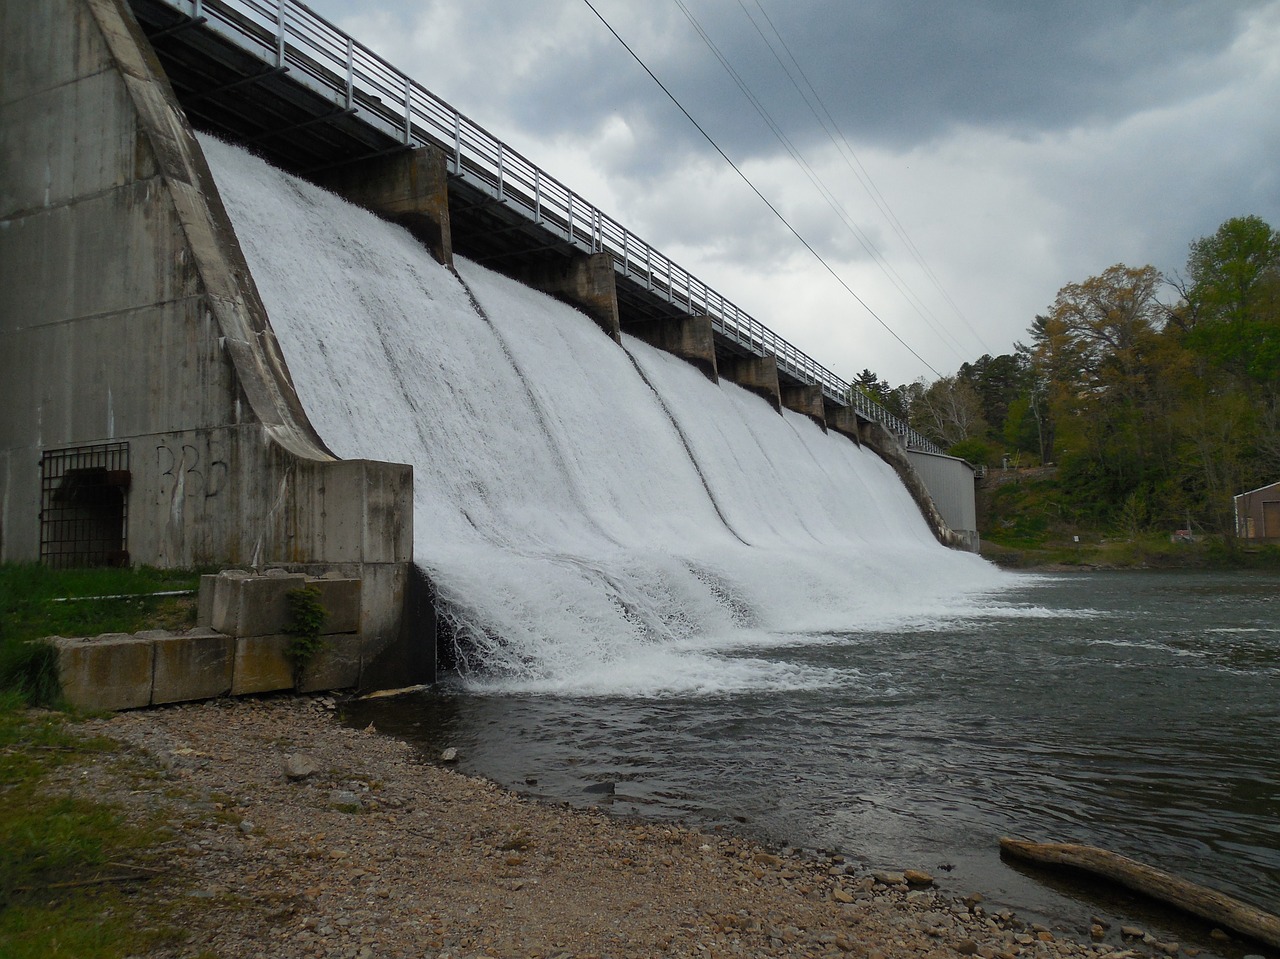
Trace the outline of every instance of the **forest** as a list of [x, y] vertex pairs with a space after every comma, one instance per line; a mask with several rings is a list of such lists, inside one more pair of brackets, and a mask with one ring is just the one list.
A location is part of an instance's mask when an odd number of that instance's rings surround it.
[[1152, 266], [1113, 265], [1097, 275], [1063, 287], [1010, 353], [965, 362], [954, 375], [892, 387], [865, 369], [853, 384], [954, 455], [1006, 475], [1023, 471], [1043, 479], [1039, 496], [1003, 497], [1006, 515], [990, 517], [984, 534], [1043, 539], [1051, 530], [1130, 534], [1180, 530], [1234, 536], [1233, 495], [1280, 480], [1280, 234], [1256, 215], [1228, 219], [1213, 234], [1192, 241], [1184, 270], [1165, 275]]

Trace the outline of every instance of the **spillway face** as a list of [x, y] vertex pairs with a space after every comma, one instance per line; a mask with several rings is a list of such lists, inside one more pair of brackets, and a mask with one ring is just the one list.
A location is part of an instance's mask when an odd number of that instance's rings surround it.
[[692, 366], [624, 335], [622, 349], [580, 312], [476, 265], [456, 258], [456, 274], [436, 264], [408, 233], [223, 143], [205, 139], [204, 148], [309, 417], [336, 456], [410, 462], [414, 469], [414, 557], [432, 579], [460, 668], [473, 685], [584, 693], [736, 690], [761, 682], [807, 684], [813, 676], [783, 674], [761, 658], [719, 655], [727, 648], [784, 644], [796, 636], [910, 621], [949, 608], [957, 596], [993, 586], [998, 574], [977, 558], [940, 547], [895, 473], [873, 453], [793, 412], [777, 413], [766, 401], [729, 383], [714, 384]]
[[0, 559], [82, 562], [285, 564], [361, 577], [365, 661], [402, 641], [411, 559], [428, 575], [459, 669], [472, 685], [588, 693], [805, 687], [824, 678], [770, 660], [766, 649], [833, 632], [922, 621], [995, 584], [998, 574], [976, 558], [940, 548], [894, 472], [873, 454], [813, 423], [626, 336], [619, 345], [581, 313], [466, 261], [441, 268], [408, 233], [216, 141], [198, 142], [120, 0], [13, 0], [0, 8], [6, 45], [0, 106], [5, 136], [0, 158], [0, 331]]
[[364, 578], [366, 603], [361, 625], [370, 649], [399, 635], [400, 607], [412, 551], [411, 471], [407, 465], [336, 460], [308, 423], [195, 137], [127, 8], [111, 0], [10, 0], [0, 7], [5, 46], [0, 83], [0, 404], [0, 560], [72, 565], [103, 563], [190, 566], [208, 563], [279, 564], [344, 570]]

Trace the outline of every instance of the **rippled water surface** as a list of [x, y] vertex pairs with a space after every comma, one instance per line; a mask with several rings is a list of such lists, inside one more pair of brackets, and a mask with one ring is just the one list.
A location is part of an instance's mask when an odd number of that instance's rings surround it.
[[[448, 685], [424, 695], [352, 704], [349, 719], [414, 739], [429, 752], [458, 746], [465, 769], [543, 798], [610, 805], [616, 813], [685, 818], [753, 833], [781, 844], [841, 851], [875, 866], [925, 867], [958, 892], [981, 891], [994, 901], [1060, 920], [1106, 912], [1107, 902], [1002, 863], [996, 848], [1000, 835], [1081, 842], [1116, 850], [1276, 910], [1280, 900], [1280, 578], [1272, 574], [1184, 574], [1132, 572], [1033, 576], [989, 609], [890, 631], [781, 636], [766, 652], [756, 645], [740, 654], [833, 671], [826, 688], [713, 696], [584, 697], [472, 691]], [[616, 784], [611, 800], [583, 790], [602, 781]]]

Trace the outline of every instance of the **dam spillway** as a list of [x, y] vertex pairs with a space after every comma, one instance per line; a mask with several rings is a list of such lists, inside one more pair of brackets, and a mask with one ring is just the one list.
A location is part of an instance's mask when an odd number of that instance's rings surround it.
[[763, 682], [750, 660], [735, 660], [735, 676], [712, 653], [718, 647], [777, 641], [788, 633], [870, 627], [931, 615], [1000, 580], [979, 558], [941, 548], [893, 470], [871, 451], [728, 382], [713, 383], [693, 367], [624, 334], [621, 348], [579, 311], [462, 259], [455, 274], [434, 261], [409, 233], [228, 145], [205, 138], [204, 149], [308, 417], [338, 457], [411, 463], [414, 470], [414, 558], [435, 584], [442, 616], [459, 643], [461, 663], [509, 685], [551, 690], [729, 690]]
[[[868, 424], [823, 396], [799, 396], [770, 356], [757, 356], [771, 404], [724, 381], [726, 367], [745, 359], [714, 343], [722, 383], [624, 334], [634, 315], [610, 339], [577, 312], [460, 259], [455, 276], [406, 234], [262, 165], [214, 177], [186, 112], [125, 0], [20, 0], [5, 11], [10, 46], [0, 97], [11, 148], [0, 155], [0, 561], [273, 568], [360, 581], [342, 686], [428, 681], [435, 662], [415, 662], [415, 652], [434, 651], [436, 600], [448, 635], [462, 639], [464, 667], [481, 662], [506, 681], [589, 689], [606, 673], [640, 690], [741, 685], [707, 650], [785, 640], [788, 631], [906, 622], [993, 583], [994, 570], [936, 547], [919, 507], [880, 459], [819, 425], [857, 437]], [[145, 667], [128, 704], [147, 703]], [[256, 179], [262, 192], [238, 201]]]

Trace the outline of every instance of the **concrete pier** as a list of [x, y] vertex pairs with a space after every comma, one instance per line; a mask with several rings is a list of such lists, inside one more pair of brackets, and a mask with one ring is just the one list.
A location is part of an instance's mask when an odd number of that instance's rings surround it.
[[432, 145], [349, 164], [311, 176], [313, 182], [386, 219], [404, 226], [428, 249], [437, 262], [449, 267], [453, 266], [446, 159], [442, 151]]
[[825, 433], [827, 429], [822, 386], [816, 385], [786, 385], [781, 388], [781, 403], [783, 407], [807, 416], [820, 426]]
[[515, 278], [584, 311], [608, 336], [620, 343], [620, 321], [613, 259], [607, 252], [587, 255], [578, 255], [556, 263], [541, 263], [512, 271]]
[[779, 413], [782, 408], [781, 394], [776, 359], [772, 354], [760, 357], [748, 356], [737, 356], [729, 358], [721, 358], [718, 364], [719, 375], [766, 399]]
[[837, 404], [824, 397], [823, 413], [826, 425], [829, 430], [833, 430], [851, 439], [860, 445], [859, 427], [857, 414], [851, 406]]
[[654, 347], [679, 357], [696, 366], [713, 382], [719, 382], [712, 317], [705, 315], [666, 318], [631, 324], [625, 327], [625, 331]]

